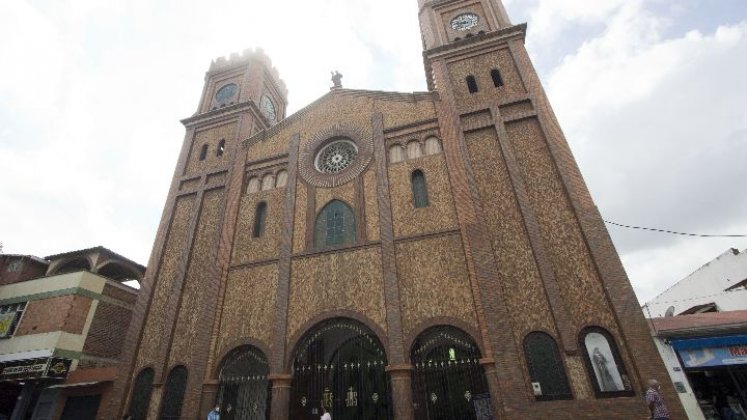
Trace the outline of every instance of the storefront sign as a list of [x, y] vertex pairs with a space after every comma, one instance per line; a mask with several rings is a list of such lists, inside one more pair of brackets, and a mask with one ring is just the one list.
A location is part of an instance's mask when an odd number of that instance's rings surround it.
[[24, 379], [45, 377], [54, 378], [66, 378], [72, 360], [67, 359], [53, 358], [46, 358], [27, 359], [23, 360], [6, 362], [0, 365], [0, 379]]
[[716, 347], [714, 348], [708, 347], [696, 349], [687, 349], [679, 350], [679, 353], [686, 368], [708, 367], [730, 365], [747, 364], [747, 345], [736, 345], [727, 347]]

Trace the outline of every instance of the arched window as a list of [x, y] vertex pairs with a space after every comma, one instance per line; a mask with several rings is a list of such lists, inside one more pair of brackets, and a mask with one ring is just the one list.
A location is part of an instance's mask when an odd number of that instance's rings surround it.
[[216, 152], [216, 156], [220, 157], [221, 156], [224, 154], [225, 148], [225, 139], [221, 139], [218, 145]]
[[564, 399], [572, 399], [572, 395], [557, 345], [554, 339], [547, 334], [540, 332], [532, 332], [525, 337], [524, 344], [524, 351], [528, 368], [536, 399], [540, 401]]
[[268, 174], [263, 177], [262, 182], [262, 191], [270, 190], [270, 189], [274, 188], [275, 182], [274, 175], [272, 174]]
[[247, 193], [255, 193], [261, 190], [261, 183], [258, 177], [253, 177], [251, 178], [250, 178], [247, 184]]
[[343, 202], [338, 200], [333, 200], [326, 205], [317, 216], [315, 226], [314, 243], [316, 248], [354, 244], [356, 239], [355, 217], [351, 208]]
[[415, 208], [422, 208], [427, 207], [429, 203], [426, 180], [424, 174], [421, 170], [417, 170], [412, 173], [411, 178], [411, 185], [412, 189], [413, 201]]
[[281, 188], [286, 186], [287, 184], [287, 172], [283, 170], [279, 172], [278, 173], [276, 179], [276, 188]]
[[271, 396], [268, 378], [269, 369], [267, 359], [261, 351], [251, 346], [242, 346], [232, 351], [225, 359], [219, 373], [219, 379], [220, 387], [218, 393], [217, 403], [221, 406], [221, 413], [225, 413], [226, 418], [235, 419], [264, 419], [268, 418]]
[[205, 160], [207, 156], [208, 146], [209, 145], [205, 144], [203, 145], [202, 145], [199, 156], [199, 160], [201, 161]]
[[161, 404], [161, 412], [159, 418], [164, 419], [179, 419], [181, 415], [181, 409], [187, 384], [188, 374], [186, 367], [182, 366], [177, 366], [171, 370], [166, 381], [165, 390]]
[[598, 398], [629, 396], [635, 395], [623, 363], [621, 359], [613, 337], [607, 330], [597, 327], [589, 327], [582, 331], [579, 338], [580, 346], [583, 350], [586, 367], [594, 385], [595, 393]]
[[410, 141], [407, 145], [407, 155], [409, 159], [412, 159], [417, 158], [422, 156], [422, 152], [420, 143], [417, 141]]
[[491, 77], [493, 81], [495, 87], [500, 87], [504, 85], [501, 75], [499, 70], [495, 69], [491, 70]]
[[470, 335], [461, 330], [451, 326], [434, 326], [422, 332], [413, 343], [411, 350], [411, 361], [414, 368], [412, 376], [412, 388], [416, 420], [443, 419], [465, 419], [486, 418], [479, 413], [492, 413], [489, 390], [484, 370], [479, 362], [482, 356], [478, 347]]
[[150, 368], [146, 368], [141, 371], [136, 378], [133, 384], [132, 393], [128, 414], [131, 415], [133, 420], [146, 420], [149, 406], [154, 378], [154, 371]]
[[264, 232], [265, 228], [266, 221], [267, 205], [265, 202], [260, 202], [257, 206], [255, 211], [255, 215], [252, 235], [254, 238], [258, 238], [262, 236]]
[[404, 155], [402, 146], [398, 144], [394, 144], [396, 145], [392, 145], [389, 149], [389, 157], [390, 163], [396, 163], [400, 162], [404, 160]]
[[442, 151], [441, 144], [439, 139], [435, 137], [429, 137], [425, 142], [425, 155], [432, 155], [440, 153]]
[[468, 89], [470, 93], [475, 93], [479, 91], [478, 86], [475, 77], [471, 75], [470, 75], [466, 77], [466, 81]]

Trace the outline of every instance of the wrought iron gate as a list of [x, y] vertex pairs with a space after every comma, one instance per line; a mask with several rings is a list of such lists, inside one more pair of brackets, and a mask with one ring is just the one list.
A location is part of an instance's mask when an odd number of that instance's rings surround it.
[[295, 420], [317, 420], [321, 415], [321, 405], [330, 411], [334, 420], [383, 420], [392, 418], [389, 394], [389, 383], [385, 369], [387, 362], [383, 347], [373, 332], [362, 324], [348, 319], [334, 319], [321, 324], [311, 331], [303, 338], [295, 351], [292, 370], [293, 376], [291, 399], [291, 418]]
[[220, 386], [218, 401], [221, 407], [220, 420], [269, 420], [269, 405], [270, 397], [268, 375], [269, 370], [266, 358], [260, 351], [246, 345], [234, 351], [227, 358], [219, 374]]
[[440, 326], [428, 329], [417, 338], [411, 350], [411, 359], [414, 366], [413, 379], [413, 396], [415, 408], [415, 419], [420, 420], [481, 420], [494, 419], [486, 380], [483, 368], [478, 362], [481, 357], [479, 349], [470, 336], [462, 331], [449, 326]]

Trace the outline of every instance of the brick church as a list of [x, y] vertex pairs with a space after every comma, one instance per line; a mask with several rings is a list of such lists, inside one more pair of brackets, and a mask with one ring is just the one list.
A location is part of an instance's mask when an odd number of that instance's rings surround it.
[[428, 92], [406, 93], [344, 89], [337, 81], [331, 91], [292, 115], [287, 115], [286, 87], [262, 51], [250, 51], [211, 63], [196, 114], [184, 120], [186, 133], [145, 278], [123, 349], [126, 374], [115, 381], [111, 403], [102, 409], [99, 418], [202, 419], [217, 404], [223, 419], [319, 419], [325, 409], [336, 419], [624, 419], [649, 417], [642, 394], [648, 378], [658, 378], [674, 418], [683, 418], [679, 402], [656, 351], [634, 293], [524, 47], [526, 25], [513, 25], [499, 0], [418, 0]]

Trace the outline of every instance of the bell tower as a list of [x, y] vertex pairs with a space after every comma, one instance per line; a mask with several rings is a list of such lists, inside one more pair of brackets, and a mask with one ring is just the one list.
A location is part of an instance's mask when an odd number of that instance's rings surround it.
[[[544, 407], [539, 401], [570, 398], [578, 401], [576, 414], [593, 411], [594, 398], [620, 397], [618, 405], [628, 404], [647, 378], [668, 377], [657, 353], [634, 293], [600, 215], [592, 199], [524, 46], [527, 24], [512, 25], [500, 0], [418, 0], [424, 64], [428, 89], [439, 94], [435, 106], [466, 255], [472, 256], [470, 274], [474, 280], [477, 317], [485, 349], [481, 363], [486, 370], [492, 399], [501, 418], [539, 418]], [[595, 381], [574, 380], [564, 392], [554, 391], [540, 370], [532, 371], [525, 382], [516, 379], [526, 376], [518, 363], [528, 351], [529, 333], [539, 320], [543, 331], [557, 339], [558, 353], [571, 378], [581, 378], [592, 369], [586, 339], [591, 328], [600, 327], [619, 334], [622, 351], [627, 352], [634, 374], [624, 374], [626, 383], [616, 395], [605, 391]], [[665, 391], [672, 412], [680, 410], [674, 389], [668, 384]], [[534, 395], [534, 402], [527, 404], [526, 395]]]

